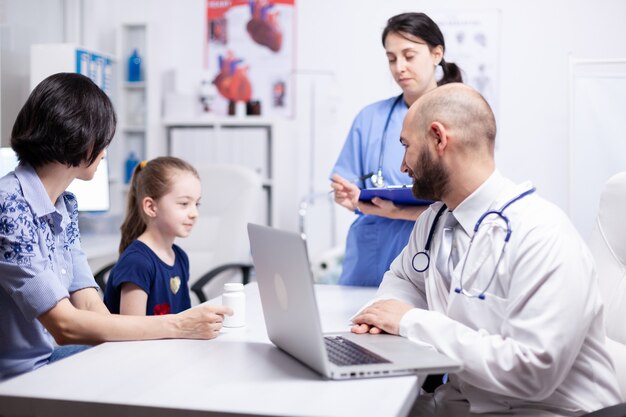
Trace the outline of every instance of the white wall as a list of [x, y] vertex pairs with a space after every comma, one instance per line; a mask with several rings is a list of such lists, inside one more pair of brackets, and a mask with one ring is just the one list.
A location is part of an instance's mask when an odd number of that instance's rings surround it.
[[[566, 210], [568, 198], [568, 58], [626, 58], [626, 28], [622, 20], [626, 13], [626, 2], [619, 0], [553, 0], [548, 2], [540, 0], [513, 1], [419, 0], [299, 0], [297, 4], [297, 61], [296, 77], [298, 81], [297, 115], [293, 122], [285, 123], [276, 144], [275, 177], [278, 208], [278, 227], [297, 229], [297, 208], [300, 198], [310, 190], [321, 191], [328, 189], [327, 177], [354, 116], [361, 107], [370, 102], [395, 94], [397, 90], [388, 72], [379, 36], [388, 16], [408, 10], [429, 12], [495, 9], [501, 10], [500, 70], [497, 161], [502, 172], [517, 181], [531, 179], [541, 193]], [[202, 76], [204, 0], [111, 0], [107, 1], [85, 0], [84, 45], [100, 50], [113, 50], [116, 26], [123, 21], [149, 21], [152, 25], [154, 49], [149, 62], [160, 73], [172, 69], [177, 69], [179, 91], [194, 93]], [[309, 165], [312, 105], [315, 104], [315, 164], [313, 170]], [[151, 140], [163, 143], [163, 138], [155, 135]], [[342, 219], [342, 228], [346, 227], [349, 216]], [[312, 170], [315, 176], [312, 184], [309, 177]]]
[[63, 28], [64, 16], [63, 0], [0, 0], [0, 144], [8, 147], [10, 140], [10, 133], [18, 113], [30, 92], [29, 66], [30, 45], [34, 43], [55, 42], [62, 42], [64, 38]]

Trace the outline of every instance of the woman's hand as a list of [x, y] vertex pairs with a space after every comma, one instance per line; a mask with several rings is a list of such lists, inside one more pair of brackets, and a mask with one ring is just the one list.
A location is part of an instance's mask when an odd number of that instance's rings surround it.
[[179, 338], [200, 339], [211, 339], [217, 337], [222, 327], [224, 315], [232, 315], [233, 311], [230, 308], [218, 305], [208, 305], [204, 304], [177, 314], [178, 321], [177, 326], [180, 333]]

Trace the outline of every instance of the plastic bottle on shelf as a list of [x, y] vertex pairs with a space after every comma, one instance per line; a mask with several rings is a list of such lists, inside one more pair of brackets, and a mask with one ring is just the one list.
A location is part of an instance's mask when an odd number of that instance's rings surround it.
[[137, 82], [141, 81], [141, 68], [142, 60], [139, 54], [137, 49], [135, 48], [128, 61], [128, 82]]
[[131, 151], [128, 156], [125, 162], [125, 184], [129, 184], [131, 180], [135, 167], [140, 163], [137, 156], [136, 155], [133, 151]]
[[244, 287], [242, 283], [224, 283], [224, 291], [222, 297], [222, 304], [227, 307], [231, 308], [234, 311], [232, 316], [224, 315], [223, 327], [241, 327], [245, 326], [246, 317], [246, 313], [245, 309], [246, 305], [245, 298]]

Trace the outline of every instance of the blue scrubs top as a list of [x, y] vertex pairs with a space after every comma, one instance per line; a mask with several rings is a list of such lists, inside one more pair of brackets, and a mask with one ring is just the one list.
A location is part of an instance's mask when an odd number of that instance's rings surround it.
[[[359, 177], [378, 171], [385, 123], [390, 112], [392, 112], [386, 135], [382, 169], [385, 186], [407, 184], [411, 183], [410, 177], [399, 170], [405, 150], [399, 141], [403, 121], [408, 109], [403, 100], [393, 107], [396, 96], [367, 106], [355, 118], [343, 148], [333, 169], [333, 173], [337, 173], [348, 180], [356, 182], [359, 187], [374, 187], [370, 179], [363, 181], [355, 181]], [[347, 237], [345, 257], [339, 283], [343, 285], [378, 286], [391, 263], [406, 245], [415, 222], [411, 221], [390, 219], [371, 215], [361, 215], [352, 223]]]

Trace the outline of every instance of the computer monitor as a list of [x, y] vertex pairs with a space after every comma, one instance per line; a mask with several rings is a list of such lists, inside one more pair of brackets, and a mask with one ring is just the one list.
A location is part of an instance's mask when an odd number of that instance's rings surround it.
[[109, 170], [108, 169], [108, 158], [105, 157], [100, 163], [96, 172], [92, 180], [86, 181], [75, 179], [67, 189], [71, 192], [76, 196], [78, 203], [78, 210], [82, 212], [101, 212], [108, 211], [110, 207]]
[[[108, 159], [106, 158], [100, 163], [93, 179], [89, 181], [74, 180], [67, 189], [77, 196], [78, 208], [80, 212], [101, 212], [110, 210], [110, 195], [109, 182]], [[1, 177], [14, 170], [18, 163], [17, 157], [12, 149], [8, 147], [2, 147], [0, 150], [0, 177]]]
[[7, 147], [0, 147], [0, 177], [2, 177], [8, 173], [14, 170], [18, 163], [17, 156], [11, 148]]

